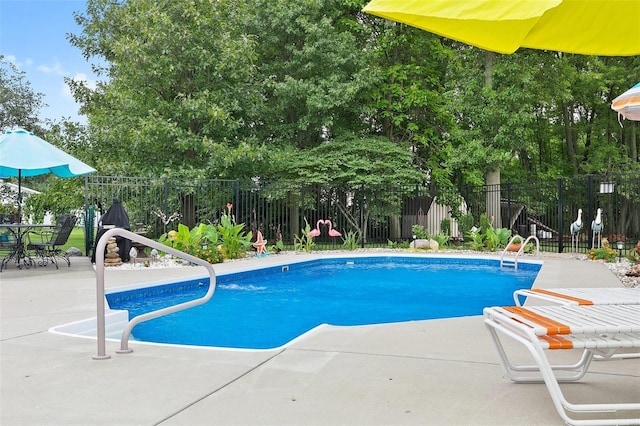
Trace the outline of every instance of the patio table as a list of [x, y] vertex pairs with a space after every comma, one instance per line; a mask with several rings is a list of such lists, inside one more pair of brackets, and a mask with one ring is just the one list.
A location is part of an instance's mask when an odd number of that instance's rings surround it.
[[12, 246], [10, 251], [2, 260], [0, 264], [0, 273], [11, 260], [15, 261], [18, 268], [22, 270], [22, 267], [29, 268], [36, 262], [29, 256], [26, 248], [25, 237], [32, 229], [41, 228], [50, 228], [54, 225], [36, 224], [8, 224], [0, 224], [0, 231], [6, 229], [15, 237], [15, 245]]

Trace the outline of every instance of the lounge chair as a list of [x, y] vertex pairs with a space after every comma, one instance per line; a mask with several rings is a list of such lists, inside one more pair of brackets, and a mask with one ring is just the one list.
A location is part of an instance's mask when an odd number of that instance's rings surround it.
[[[556, 304], [572, 306], [579, 305], [636, 305], [640, 304], [640, 288], [555, 288], [550, 290], [540, 289], [522, 289], [514, 292], [514, 299], [517, 306], [522, 306], [521, 301], [521, 297], [525, 301], [530, 298], [545, 302]], [[609, 358], [618, 358], [622, 359], [631, 358], [640, 358], [640, 351], [634, 352], [626, 351], [613, 355]], [[596, 354], [595, 359], [602, 359], [602, 357]]]
[[47, 232], [39, 233], [40, 241], [30, 241], [27, 248], [34, 251], [40, 265], [45, 266], [50, 261], [58, 268], [58, 264], [56, 258], [62, 258], [70, 267], [70, 260], [66, 253], [60, 248], [67, 243], [67, 241], [75, 225], [77, 219], [76, 216], [65, 216], [60, 225]]
[[[607, 357], [624, 348], [640, 348], [640, 305], [591, 305], [585, 306], [490, 307], [484, 309], [485, 322], [499, 355], [501, 365], [505, 373], [511, 380], [521, 383], [535, 383], [544, 382], [559, 414], [566, 423], [577, 425], [619, 425], [640, 424], [640, 402], [587, 404], [577, 404], [567, 401], [558, 383], [577, 381], [585, 375], [595, 354]], [[501, 340], [501, 336], [509, 337], [523, 345], [529, 351], [536, 365], [517, 365], [510, 361]], [[582, 352], [581, 358], [577, 363], [569, 365], [551, 365], [547, 356], [547, 350], [578, 350]], [[612, 412], [619, 412], [622, 417], [607, 415]], [[584, 413], [596, 418], [584, 418]], [[638, 398], [638, 394], [629, 396]]]
[[640, 288], [617, 288], [568, 288], [540, 289], [525, 289], [514, 291], [514, 299], [517, 306], [521, 306], [527, 298], [533, 298], [556, 304], [567, 305], [609, 305], [640, 304]]

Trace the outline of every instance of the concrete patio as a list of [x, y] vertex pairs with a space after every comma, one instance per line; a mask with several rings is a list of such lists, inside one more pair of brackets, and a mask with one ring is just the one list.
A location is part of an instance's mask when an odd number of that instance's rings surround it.
[[[1, 323], [0, 328], [0, 422], [3, 426], [26, 425], [468, 425], [563, 425], [543, 384], [516, 385], [502, 376], [497, 356], [480, 316], [357, 327], [324, 327], [301, 338], [282, 350], [248, 351], [160, 346], [131, 342], [132, 354], [115, 354], [120, 342], [107, 341], [108, 360], [93, 360], [97, 340], [52, 334], [48, 328], [96, 316], [95, 272], [88, 258], [72, 258], [72, 265], [19, 270], [12, 265], [0, 274]], [[579, 382], [562, 386], [569, 398], [578, 402], [640, 401], [640, 359], [594, 362], [588, 375]], [[602, 264], [556, 257], [543, 257], [544, 264], [534, 286], [542, 288], [622, 286], [612, 273]], [[107, 287], [204, 273], [202, 268], [143, 269], [131, 271], [107, 270]], [[298, 261], [302, 255], [282, 255], [215, 265], [217, 274], [251, 266]]]

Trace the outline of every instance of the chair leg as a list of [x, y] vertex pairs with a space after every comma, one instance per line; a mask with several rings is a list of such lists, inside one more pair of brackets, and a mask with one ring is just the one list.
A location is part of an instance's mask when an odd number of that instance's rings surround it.
[[9, 261], [10, 261], [11, 257], [12, 256], [8, 255], [4, 257], [3, 257], [1, 262], [0, 263], [0, 273], [5, 268]]
[[55, 257], [55, 252], [50, 249], [45, 247], [46, 248], [40, 248], [38, 255], [40, 256], [41, 260], [41, 265], [44, 266], [48, 265], [49, 263], [50, 262], [55, 265], [56, 269], [58, 269], [58, 265], [56, 260]]
[[[544, 376], [532, 373], [540, 373], [540, 368], [539, 364], [533, 365], [518, 365], [511, 362], [502, 344], [502, 342], [498, 334], [498, 329], [505, 334], [529, 348], [530, 342], [496, 324], [496, 323], [490, 320], [485, 320], [485, 324], [492, 338], [492, 340], [500, 358], [502, 368], [505, 375], [515, 382], [520, 383], [540, 383], [544, 381]], [[584, 349], [579, 360], [573, 364], [549, 364], [552, 371], [565, 372], [555, 378], [559, 382], [571, 382], [580, 380], [586, 373], [593, 358], [593, 352]], [[518, 374], [520, 373], [530, 373], [528, 374]]]
[[43, 249], [38, 247], [34, 249], [35, 253], [34, 252], [34, 257], [37, 258], [37, 264], [40, 266], [46, 266], [48, 263], [48, 259], [44, 250]]
[[56, 258], [55, 252], [51, 252], [51, 251], [47, 253], [47, 256], [55, 266], [57, 270], [58, 268], [59, 270], [58, 264]]
[[68, 267], [70, 267], [70, 261], [69, 256], [65, 253], [67, 252], [58, 251], [58, 256], [64, 260], [67, 264]]
[[[532, 336], [528, 338], [515, 333], [502, 325], [490, 319], [485, 319], [485, 324], [489, 330], [493, 341], [498, 352], [503, 370], [512, 380], [523, 383], [543, 381], [546, 386], [556, 410], [565, 423], [572, 425], [633, 425], [640, 424], [640, 418], [635, 417], [609, 418], [602, 416], [612, 412], [621, 411], [629, 411], [631, 415], [640, 409], [640, 403], [578, 404], [569, 402], [565, 397], [558, 383], [566, 381], [574, 381], [584, 376], [593, 357], [593, 353], [590, 349], [584, 353], [580, 361], [572, 366], [565, 366], [551, 365], [546, 356], [536, 337]], [[507, 358], [499, 337], [498, 332], [502, 333], [523, 345], [532, 357], [536, 365], [525, 367], [527, 371], [536, 371], [540, 375], [534, 379], [533, 378], [514, 375], [512, 369], [513, 365]], [[560, 378], [554, 373], [559, 370], [574, 371], [574, 376]], [[578, 413], [595, 415], [598, 419], [580, 419], [570, 416]], [[516, 371], [523, 371], [522, 367], [516, 367]]]
[[60, 258], [64, 260], [69, 268], [70, 266], [70, 260], [67, 254], [62, 250], [55, 248], [57, 249], [54, 249], [49, 252], [49, 256], [56, 265], [57, 268], [58, 266], [56, 258]]

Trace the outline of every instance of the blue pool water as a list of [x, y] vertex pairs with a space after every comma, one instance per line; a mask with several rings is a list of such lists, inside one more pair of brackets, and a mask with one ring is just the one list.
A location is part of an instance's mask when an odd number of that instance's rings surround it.
[[[342, 326], [372, 324], [479, 315], [484, 307], [494, 305], [511, 305], [513, 290], [531, 287], [541, 265], [519, 263], [519, 270], [500, 269], [496, 260], [399, 257], [325, 259], [289, 265], [284, 272], [282, 266], [218, 277], [215, 293], [207, 304], [138, 324], [133, 330], [134, 339], [152, 342], [221, 347], [263, 349], [279, 347], [322, 323]], [[110, 294], [106, 297], [111, 308], [129, 310], [129, 317], [201, 297], [208, 291], [207, 278]]]

